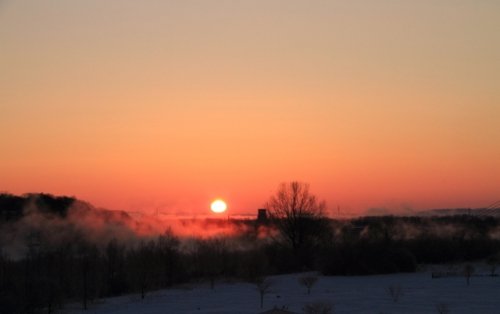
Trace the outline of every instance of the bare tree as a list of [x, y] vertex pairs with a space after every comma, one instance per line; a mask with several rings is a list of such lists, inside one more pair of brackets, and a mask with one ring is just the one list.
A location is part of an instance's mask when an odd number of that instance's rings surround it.
[[470, 264], [466, 264], [464, 268], [464, 275], [466, 279], [467, 285], [468, 287], [470, 284], [470, 278], [474, 272], [475, 271], [474, 267]]
[[315, 284], [317, 282], [318, 278], [317, 276], [303, 276], [298, 279], [299, 283], [307, 288], [307, 293], [310, 294], [311, 289]]
[[175, 278], [175, 274], [179, 252], [180, 241], [177, 236], [176, 237], [169, 227], [163, 234], [159, 236], [156, 242], [156, 248], [159, 252], [163, 271], [163, 283], [164, 287], [168, 287], [174, 284]]
[[271, 288], [273, 284], [273, 283], [270, 279], [266, 278], [260, 278], [255, 281], [255, 284], [260, 297], [260, 306], [261, 310], [263, 308], [264, 296], [269, 293], [271, 292]]
[[131, 266], [131, 270], [129, 275], [135, 288], [139, 289], [141, 293], [141, 299], [144, 299], [148, 290], [153, 284], [156, 265], [155, 254], [155, 242], [152, 240], [148, 242], [141, 242], [136, 249], [129, 252], [128, 258], [130, 262]]
[[248, 252], [243, 253], [242, 262], [237, 264], [241, 267], [241, 271], [249, 282], [255, 282], [261, 277], [268, 273], [269, 273], [269, 260], [266, 254], [260, 249], [255, 249]]
[[486, 263], [487, 263], [490, 269], [490, 276], [496, 276], [496, 272], [499, 262], [499, 255], [497, 254], [492, 256], [491, 256], [487, 259]]
[[88, 309], [88, 302], [94, 297], [95, 293], [96, 286], [94, 278], [96, 269], [95, 268], [95, 264], [97, 263], [98, 255], [98, 250], [96, 246], [88, 243], [82, 240], [77, 243], [77, 248], [76, 258], [79, 262], [79, 268], [81, 283], [81, 293], [83, 309], [86, 310]]
[[194, 255], [200, 270], [202, 270], [202, 274], [209, 279], [211, 289], [215, 289], [215, 281], [220, 277], [224, 275], [226, 271], [228, 260], [228, 256], [229, 248], [225, 238], [211, 238], [204, 240], [199, 240], [195, 242], [196, 247]]
[[439, 303], [437, 304], [436, 305], [436, 310], [438, 314], [446, 314], [450, 313], [450, 311], [448, 305], [445, 303]]
[[109, 295], [116, 295], [124, 292], [126, 286], [125, 257], [126, 249], [125, 245], [119, 242], [115, 239], [112, 239], [107, 245], [104, 250], [104, 260], [106, 271], [105, 278], [106, 284], [106, 293]]
[[295, 250], [297, 250], [308, 244], [318, 233], [325, 230], [320, 227], [324, 221], [324, 212], [326, 208], [326, 202], [318, 200], [316, 196], [310, 193], [309, 188], [309, 184], [294, 181], [289, 183], [282, 183], [279, 187], [275, 195], [271, 196], [266, 205], [269, 210], [270, 215], [284, 240]]
[[395, 303], [399, 302], [400, 298], [402, 297], [404, 293], [402, 287], [399, 285], [390, 285], [387, 289], [387, 291], [389, 295], [393, 301]]

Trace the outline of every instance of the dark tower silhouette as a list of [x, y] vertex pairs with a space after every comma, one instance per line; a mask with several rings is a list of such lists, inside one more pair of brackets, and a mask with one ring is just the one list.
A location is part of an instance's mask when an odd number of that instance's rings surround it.
[[258, 209], [258, 213], [257, 220], [259, 222], [263, 222], [267, 221], [268, 217], [267, 214], [267, 210], [265, 209]]

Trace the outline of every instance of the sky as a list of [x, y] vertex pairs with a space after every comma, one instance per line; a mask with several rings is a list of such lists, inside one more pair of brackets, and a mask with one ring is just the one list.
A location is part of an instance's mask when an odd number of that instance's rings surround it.
[[500, 199], [500, 2], [495, 0], [352, 1], [242, 0], [129, 1], [125, 0], [22, 1], [0, 0], [0, 191], [13, 193], [42, 192], [75, 196], [99, 207], [149, 213], [156, 211], [172, 214], [202, 215], [209, 211], [210, 201], [218, 197], [226, 199], [231, 214], [256, 213], [281, 183], [296, 180], [309, 183], [313, 193], [327, 202], [331, 215], [362, 213], [374, 210], [409, 211], [433, 208], [484, 207]]

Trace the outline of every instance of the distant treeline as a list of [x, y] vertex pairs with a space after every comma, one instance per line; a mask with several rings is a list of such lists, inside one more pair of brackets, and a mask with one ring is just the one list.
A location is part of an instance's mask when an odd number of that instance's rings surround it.
[[62, 217], [66, 216], [70, 207], [77, 201], [75, 197], [60, 196], [60, 197], [47, 194], [27, 194], [20, 196], [4, 193], [0, 195], [0, 222], [12, 221], [16, 221], [22, 218], [28, 211], [32, 209], [48, 214], [53, 214]]
[[[115, 239], [92, 238], [78, 227], [72, 232], [65, 231], [64, 237], [49, 237], [39, 218], [23, 232], [22, 254], [14, 258], [3, 249], [23, 221], [23, 214], [14, 218], [11, 214], [0, 222], [1, 249], [0, 254], [0, 301], [2, 313], [15, 313], [56, 312], [69, 302], [78, 302], [85, 308], [98, 298], [136, 292], [144, 297], [153, 290], [172, 287], [183, 283], [203, 282], [215, 289], [219, 280], [232, 279], [254, 282], [268, 275], [316, 269], [326, 275], [358, 275], [416, 271], [417, 265], [429, 263], [452, 263], [487, 259], [495, 264], [500, 247], [500, 225], [498, 219], [491, 217], [456, 216], [442, 217], [364, 217], [348, 220], [325, 220], [304, 245], [294, 248], [272, 231], [276, 222], [238, 221], [219, 221], [221, 225], [238, 226], [239, 233], [204, 238], [179, 236], [169, 228], [159, 235], [137, 235], [134, 241], [121, 235], [122, 229], [107, 228], [106, 233], [117, 230]], [[33, 195], [19, 198], [30, 198], [30, 202], [4, 196], [0, 197], [0, 211], [18, 212], [12, 208], [32, 206], [25, 214], [36, 212], [38, 206], [43, 206], [42, 214], [52, 221], [49, 226], [60, 228], [74, 199], [45, 195], [39, 200]], [[120, 215], [107, 217], [106, 221], [116, 219]]]

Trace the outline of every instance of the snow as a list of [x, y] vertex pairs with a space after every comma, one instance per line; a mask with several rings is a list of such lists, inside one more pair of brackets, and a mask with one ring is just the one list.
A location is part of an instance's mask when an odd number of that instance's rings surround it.
[[[462, 277], [451, 277], [432, 279], [430, 271], [407, 274], [343, 277], [320, 277], [308, 296], [306, 288], [298, 284], [298, 278], [305, 274], [284, 275], [269, 277], [273, 281], [272, 292], [266, 295], [264, 301], [264, 308], [260, 309], [259, 293], [253, 284], [222, 282], [216, 284], [215, 289], [211, 290], [208, 283], [181, 287], [174, 289], [151, 292], [141, 301], [139, 294], [105, 299], [91, 305], [88, 311], [79, 310], [80, 305], [74, 305], [67, 308], [65, 313], [93, 313], [97, 314], [126, 313], [162, 314], [167, 313], [190, 314], [257, 314], [273, 308], [285, 308], [294, 312], [303, 313], [303, 306], [312, 302], [323, 302], [333, 305], [333, 313], [437, 313], [436, 305], [440, 304], [445, 306], [450, 314], [467, 313], [500, 313], [500, 299], [498, 295], [500, 288], [500, 277], [480, 276], [472, 277], [470, 286], [466, 286], [466, 280]], [[402, 294], [396, 303], [387, 291], [391, 286], [401, 288]]]

